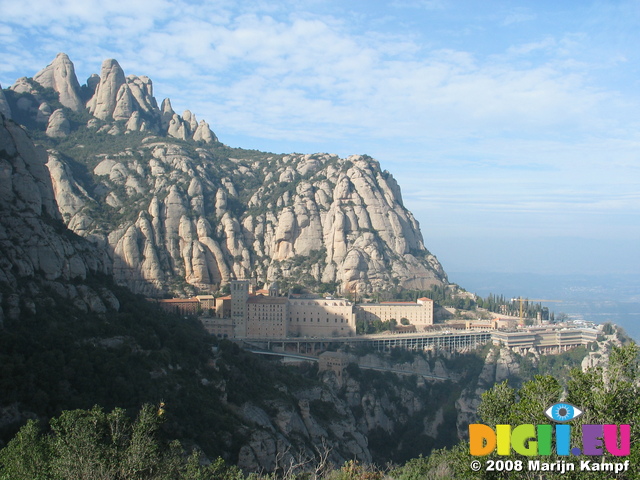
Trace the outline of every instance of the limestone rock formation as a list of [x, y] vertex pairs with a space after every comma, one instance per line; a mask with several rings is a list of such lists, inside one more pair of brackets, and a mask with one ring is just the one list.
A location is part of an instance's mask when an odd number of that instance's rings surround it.
[[[319, 286], [343, 294], [372, 292], [397, 286], [427, 290], [431, 285], [447, 283], [446, 275], [436, 258], [425, 249], [417, 220], [403, 205], [399, 187], [393, 177], [372, 158], [356, 155], [346, 158], [328, 154], [304, 155], [273, 155], [237, 150], [232, 159], [203, 119], [200, 123], [189, 109], [178, 115], [167, 98], [158, 109], [149, 77], [125, 74], [115, 59], [103, 61], [100, 77], [91, 76], [82, 91], [91, 97], [86, 106], [92, 116], [79, 146], [49, 152], [48, 164], [59, 208], [67, 227], [108, 250], [109, 262], [117, 281], [145, 294], [212, 292], [235, 278], [255, 278], [262, 282], [282, 281]], [[23, 77], [10, 88], [20, 95], [15, 107], [47, 126], [46, 135], [56, 138], [74, 134], [62, 108], [52, 112], [51, 106], [40, 97], [33, 81]], [[36, 75], [38, 84], [52, 87], [70, 106], [77, 83], [70, 60], [62, 53], [49, 66]], [[146, 132], [156, 135], [124, 149], [119, 147], [123, 133]], [[91, 135], [98, 135], [106, 150], [84, 155], [85, 142], [91, 142]], [[104, 132], [113, 137], [113, 143], [105, 139]], [[196, 141], [189, 148], [180, 142]]]
[[[153, 83], [148, 76], [126, 75], [116, 59], [108, 59], [103, 62], [100, 75], [92, 74], [87, 80], [86, 85], [80, 86], [76, 77], [73, 63], [65, 53], [59, 53], [52, 63], [37, 73], [32, 80], [26, 77], [19, 78], [11, 88], [16, 94], [26, 94], [17, 99], [15, 107], [46, 127], [53, 110], [38, 90], [39, 86], [53, 89], [58, 95], [58, 99], [63, 106], [77, 112], [82, 112], [85, 108], [82, 98], [90, 98], [86, 103], [86, 110], [95, 117], [87, 122], [87, 126], [112, 135], [118, 135], [124, 132], [148, 132], [165, 135], [183, 140], [194, 139], [208, 144], [217, 143], [217, 138], [204, 120], [199, 123], [191, 111], [185, 110], [182, 117], [174, 112], [169, 99], [165, 99], [160, 109], [153, 94]], [[8, 119], [11, 115], [11, 107], [4, 95], [0, 93], [0, 110]], [[62, 136], [60, 125], [56, 125], [57, 130], [52, 130], [52, 136]], [[124, 122], [124, 128], [115, 122]], [[61, 121], [60, 114], [54, 120]]]
[[135, 110], [133, 95], [132, 96], [131, 90], [127, 84], [122, 84], [116, 93], [115, 106], [113, 110], [112, 117], [115, 120], [125, 120], [129, 119]]
[[70, 131], [70, 124], [64, 113], [63, 109], [57, 109], [49, 116], [48, 123], [46, 133], [47, 136], [54, 138], [66, 137]]
[[133, 75], [129, 75], [127, 78], [127, 84], [134, 99], [140, 111], [148, 113], [153, 113], [158, 110], [157, 102], [153, 96], [153, 85], [151, 79], [145, 75], [140, 77]]
[[39, 72], [34, 76], [33, 80], [46, 88], [51, 88], [59, 94], [59, 99], [60, 103], [74, 111], [80, 111], [85, 107], [80, 97], [80, 87], [75, 72], [73, 64], [67, 55], [63, 53], [59, 53], [52, 63]]
[[182, 117], [188, 132], [192, 135], [195, 131], [197, 129], [198, 123], [195, 115], [189, 110], [185, 110], [183, 113]]
[[188, 137], [188, 129], [187, 125], [183, 121], [180, 116], [174, 113], [173, 116], [169, 122], [167, 133], [169, 136], [183, 140], [186, 140]]
[[169, 124], [175, 113], [172, 107], [170, 99], [166, 98], [162, 101], [161, 108], [161, 124], [162, 130], [167, 131]]
[[141, 120], [139, 112], [136, 111], [132, 113], [125, 126], [128, 131], [144, 131], [144, 122]]
[[211, 130], [207, 122], [203, 120], [201, 120], [195, 130], [193, 134], [193, 140], [198, 141], [203, 141], [206, 143], [212, 143], [217, 141], [217, 137], [215, 135]]
[[[431, 385], [427, 389], [425, 382], [387, 382], [381, 389], [346, 373], [339, 384], [333, 372], [322, 373], [323, 384], [286, 393], [294, 396], [286, 401], [270, 400], [259, 405], [249, 400], [236, 409], [247, 428], [247, 439], [240, 448], [237, 464], [246, 471], [271, 471], [277, 468], [285, 468], [297, 460], [322, 456], [331, 464], [340, 465], [349, 459], [355, 459], [365, 464], [393, 457], [408, 447], [405, 441], [434, 442], [440, 435], [439, 429], [446, 421], [442, 411], [431, 411], [432, 404], [427, 393], [448, 388], [442, 384]], [[428, 362], [417, 357], [416, 361], [422, 361], [422, 366], [428, 370]], [[408, 427], [411, 432], [410, 438], [402, 434]], [[382, 445], [382, 438], [395, 439]], [[377, 440], [376, 444], [370, 440], [374, 434]], [[404, 366], [395, 365], [399, 370]]]
[[[38, 291], [43, 281], [50, 287], [67, 291], [64, 283], [74, 279], [82, 279], [93, 273], [110, 274], [110, 268], [104, 253], [86, 240], [72, 236], [62, 225], [49, 172], [45, 165], [47, 154], [44, 149], [35, 147], [25, 131], [11, 121], [0, 116], [0, 282], [16, 292], [16, 301], [10, 304], [6, 316], [17, 319], [22, 311], [33, 312], [37, 307], [35, 302], [26, 302], [30, 295], [21, 295], [18, 286], [27, 282], [31, 291]], [[103, 310], [92, 291], [85, 291], [85, 298], [79, 298], [76, 290], [72, 298], [88, 310]]]
[[100, 82], [100, 77], [99, 75], [94, 73], [87, 79], [86, 84], [87, 87], [93, 96]]
[[15, 83], [9, 88], [16, 93], [22, 93], [37, 94], [37, 92], [27, 77], [22, 77], [17, 79]]
[[468, 438], [468, 425], [477, 421], [477, 413], [481, 400], [482, 394], [489, 389], [495, 384], [503, 381], [520, 373], [520, 369], [519, 364], [514, 354], [508, 348], [495, 346], [491, 349], [486, 356], [482, 370], [475, 384], [470, 385], [464, 390], [456, 402], [456, 408], [458, 411], [458, 416], [457, 425], [459, 438]]
[[[49, 122], [52, 112], [50, 105], [46, 102], [44, 102], [39, 105], [37, 114], [36, 115], [36, 122], [43, 124], [47, 124], [48, 127]], [[57, 122], [59, 123], [61, 119], [58, 119]]]
[[104, 120], [112, 118], [116, 106], [118, 93], [120, 89], [125, 83], [125, 79], [124, 72], [116, 60], [112, 59], [108, 59], [103, 62], [100, 77], [100, 81], [97, 85], [94, 95], [89, 101], [87, 105], [89, 112], [99, 119]]
[[13, 116], [25, 114], [32, 117], [36, 121], [46, 125], [48, 118], [47, 114], [51, 114], [51, 108], [47, 105], [41, 105], [45, 102], [39, 95], [31, 80], [26, 77], [20, 77], [9, 89], [20, 97], [11, 106]]
[[[189, 110], [185, 111], [182, 117], [174, 112], [168, 99], [163, 102], [160, 109], [153, 95], [153, 85], [151, 80], [146, 76], [129, 75], [125, 78], [124, 72], [116, 60], [108, 59], [103, 62], [101, 73], [99, 77], [92, 76], [87, 82], [87, 88], [94, 92], [92, 97], [87, 104], [88, 111], [100, 119], [106, 121], [124, 121], [126, 131], [140, 131], [163, 132], [172, 137], [184, 140], [191, 139], [198, 132], [197, 139], [210, 143], [218, 140], [209, 129], [207, 124], [200, 129], [195, 117]], [[105, 126], [105, 131], [111, 134], [116, 134], [121, 131], [112, 126]]]
[[[176, 277], [183, 279], [195, 289], [212, 291], [236, 278], [255, 276], [265, 282], [306, 277], [318, 283], [334, 284], [340, 292], [372, 292], [397, 284], [410, 288], [428, 289], [431, 285], [446, 282], [446, 275], [437, 260], [425, 249], [417, 222], [401, 204], [391, 176], [380, 170], [378, 162], [368, 157], [357, 156], [341, 159], [334, 155], [289, 155], [282, 157], [265, 156], [261, 161], [236, 159], [227, 165], [219, 164], [207, 149], [198, 149], [195, 156], [179, 145], [157, 140], [141, 144], [139, 148], [103, 158], [93, 169], [99, 195], [89, 198], [88, 190], [66, 170], [64, 177], [77, 194], [59, 199], [66, 223], [79, 234], [109, 244], [116, 280], [143, 294], [156, 294], [168, 290]], [[122, 212], [129, 220], [123, 223], [106, 225], [76, 207], [78, 200]], [[239, 209], [238, 197], [249, 199], [247, 206]], [[62, 183], [62, 177], [52, 172], [55, 185]], [[276, 189], [273, 180], [289, 178]], [[304, 261], [313, 256], [314, 262]]]

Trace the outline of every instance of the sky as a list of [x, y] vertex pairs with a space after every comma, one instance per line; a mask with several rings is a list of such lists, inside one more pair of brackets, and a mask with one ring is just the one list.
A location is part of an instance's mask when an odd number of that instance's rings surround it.
[[50, 63], [59, 51], [69, 54], [81, 84], [108, 58], [116, 58], [126, 73], [151, 77], [158, 102], [169, 96], [177, 113], [188, 109], [207, 122], [223, 144], [272, 152], [367, 154], [377, 159], [400, 183], [405, 204], [420, 223], [426, 247], [437, 256], [447, 271], [555, 274], [640, 274], [640, 5], [639, 1], [379, 0], [214, 1], [154, 0], [0, 0], [0, 83], [5, 89], [21, 76], [31, 76]]

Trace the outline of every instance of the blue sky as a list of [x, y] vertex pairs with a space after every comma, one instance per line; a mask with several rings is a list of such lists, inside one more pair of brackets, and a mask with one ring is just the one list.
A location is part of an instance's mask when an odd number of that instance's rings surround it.
[[219, 1], [197, 2], [153, 0], [83, 1], [0, 0], [0, 84], [6, 88], [21, 76], [32, 76], [63, 50], [73, 60], [81, 85], [91, 73], [99, 73], [104, 58], [116, 58], [127, 74], [149, 75], [158, 101], [170, 96], [175, 111], [190, 110], [207, 121], [223, 143], [275, 152], [370, 154], [395, 175], [402, 187], [405, 203], [420, 222], [427, 247], [440, 259], [446, 270], [553, 273], [639, 273], [640, 261], [640, 1], [456, 1], [452, 0], [332, 1]]

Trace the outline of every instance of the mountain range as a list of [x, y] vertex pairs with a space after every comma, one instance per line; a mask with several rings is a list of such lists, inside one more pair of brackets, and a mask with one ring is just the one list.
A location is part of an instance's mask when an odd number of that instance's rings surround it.
[[[23, 126], [38, 145], [37, 155], [23, 154], [39, 160], [33, 172], [39, 185], [42, 207], [52, 219], [61, 219], [70, 230], [94, 244], [96, 259], [91, 265], [138, 293], [153, 296], [216, 291], [235, 278], [255, 279], [258, 284], [280, 281], [289, 287], [302, 287], [317, 291], [369, 293], [393, 288], [422, 289], [449, 283], [441, 264], [425, 247], [417, 220], [403, 205], [400, 188], [391, 174], [381, 169], [378, 161], [362, 154], [341, 158], [333, 154], [274, 154], [231, 148], [221, 143], [204, 120], [198, 121], [189, 110], [177, 115], [167, 98], [158, 106], [149, 77], [125, 74], [116, 60], [104, 60], [99, 76], [93, 73], [81, 87], [69, 56], [60, 52], [53, 62], [30, 78], [22, 77], [6, 90], [0, 90], [0, 106], [4, 128], [21, 137], [9, 119]], [[17, 261], [28, 271], [42, 267], [41, 252], [4, 258], [4, 276], [10, 275]], [[60, 267], [43, 266], [47, 275], [55, 277]], [[38, 203], [23, 192], [17, 196], [30, 205]]]

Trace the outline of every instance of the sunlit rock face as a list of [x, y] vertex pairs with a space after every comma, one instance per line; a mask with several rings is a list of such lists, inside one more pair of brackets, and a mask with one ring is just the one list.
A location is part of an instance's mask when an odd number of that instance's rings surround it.
[[[259, 283], [280, 280], [341, 293], [367, 293], [397, 286], [422, 290], [448, 281], [440, 263], [426, 250], [417, 221], [403, 205], [397, 182], [370, 157], [355, 155], [344, 159], [332, 154], [300, 155], [276, 155], [253, 151], [233, 150], [219, 143], [209, 124], [187, 109], [179, 116], [166, 98], [158, 108], [150, 78], [126, 74], [115, 59], [104, 60], [99, 76], [94, 74], [79, 88], [72, 61], [62, 53], [32, 79], [21, 78], [10, 89], [21, 97], [15, 107], [41, 124], [47, 135], [55, 140], [77, 135], [79, 147], [60, 151], [49, 149], [46, 161], [60, 214], [69, 228], [95, 243], [108, 254], [109, 266], [118, 282], [142, 293], [214, 291], [235, 278], [253, 278]], [[63, 110], [48, 96], [50, 104], [44, 100], [41, 87], [57, 92]], [[82, 116], [70, 117], [66, 108]], [[82, 129], [76, 123], [84, 116]], [[84, 97], [87, 106], [77, 102]]]
[[45, 88], [51, 88], [59, 94], [59, 100], [62, 105], [76, 112], [80, 111], [85, 108], [80, 95], [80, 86], [75, 73], [74, 65], [66, 54], [60, 52], [52, 63], [36, 74], [32, 79]]
[[[421, 290], [446, 281], [446, 275], [437, 260], [424, 247], [419, 227], [412, 214], [403, 207], [397, 186], [389, 174], [381, 172], [375, 159], [357, 156], [341, 159], [333, 155], [310, 155], [266, 156], [262, 160], [234, 159], [220, 165], [205, 148], [199, 149], [195, 155], [183, 147], [166, 141], [152, 141], [140, 145], [135, 150], [107, 156], [95, 166], [92, 173], [103, 197], [89, 198], [77, 179], [69, 178], [69, 171], [56, 166], [55, 154], [51, 153], [50, 167], [54, 184], [77, 185], [75, 196], [64, 195], [65, 189], [59, 189], [61, 210], [70, 227], [79, 234], [98, 240], [108, 246], [117, 280], [142, 293], [166, 291], [177, 277], [197, 289], [214, 290], [236, 278], [255, 278], [268, 283], [292, 276], [305, 277], [313, 283], [334, 283], [340, 291], [365, 293], [398, 285]], [[83, 207], [83, 202], [108, 204], [106, 208], [130, 219], [110, 227], [103, 224]], [[312, 159], [313, 170], [306, 168]]]

